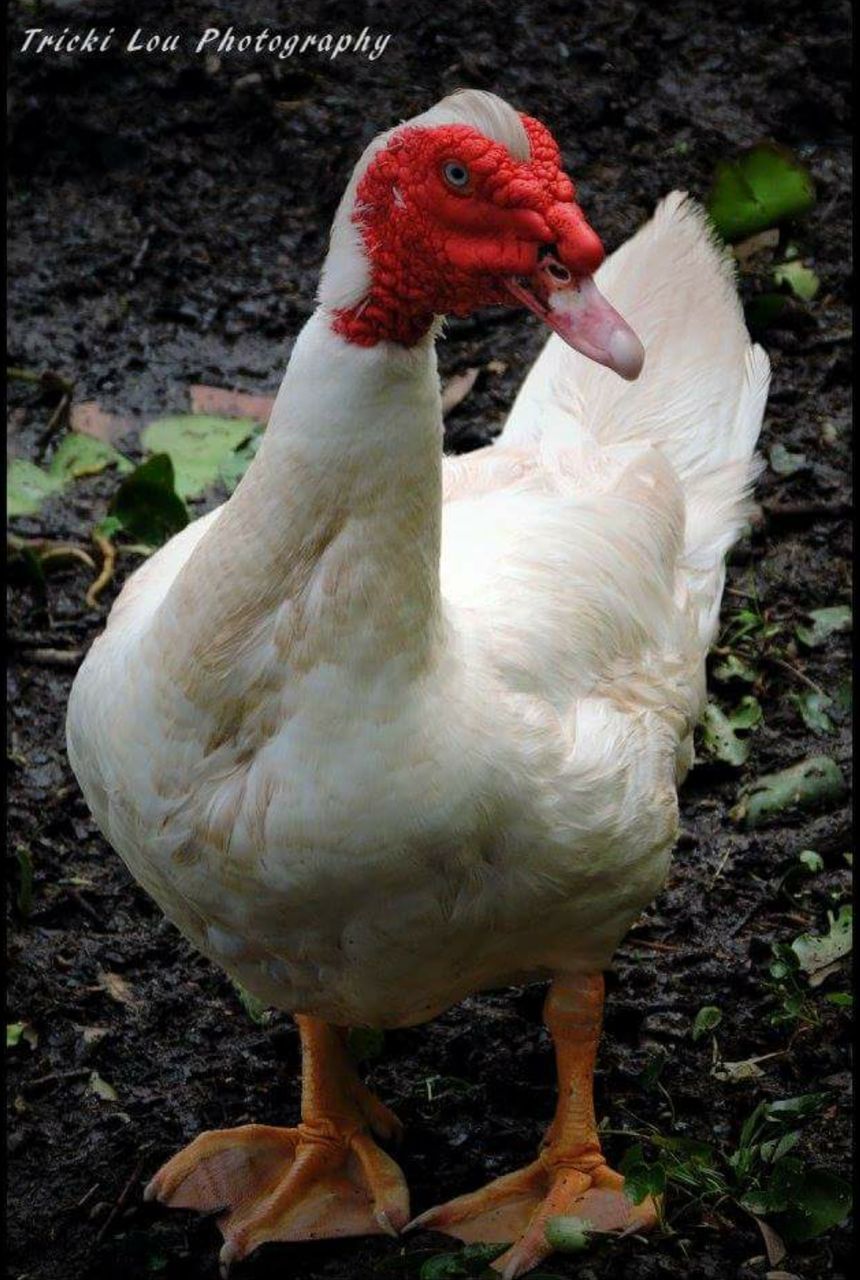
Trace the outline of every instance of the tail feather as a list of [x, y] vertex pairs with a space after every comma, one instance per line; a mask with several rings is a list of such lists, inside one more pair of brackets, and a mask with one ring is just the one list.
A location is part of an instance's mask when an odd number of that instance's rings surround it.
[[647, 353], [639, 380], [629, 384], [551, 336], [525, 381], [501, 437], [502, 443], [522, 447], [550, 440], [559, 445], [584, 433], [604, 446], [641, 443], [658, 447], [671, 462], [685, 494], [686, 531], [683, 561], [699, 603], [702, 641], [707, 642], [715, 624], [723, 582], [723, 559], [749, 515], [749, 494], [761, 467], [754, 455], [769, 387], [770, 363], [762, 348], [751, 345], [735, 283], [734, 262], [729, 252], [716, 240], [703, 209], [681, 192], [673, 192], [660, 203], [652, 219], [604, 263], [596, 276], [601, 289], [639, 335]]

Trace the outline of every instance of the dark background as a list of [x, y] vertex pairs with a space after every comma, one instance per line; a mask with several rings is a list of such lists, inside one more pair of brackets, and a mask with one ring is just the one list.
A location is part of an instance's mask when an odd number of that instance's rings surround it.
[[[823, 284], [812, 305], [789, 302], [777, 326], [760, 335], [775, 366], [762, 448], [780, 442], [807, 455], [808, 466], [788, 479], [767, 470], [758, 491], [765, 516], [732, 558], [731, 590], [756, 592], [762, 608], [790, 631], [807, 609], [841, 602], [850, 583], [848, 530], [850, 210], [848, 3], [561, 3], [335, 4], [146, 4], [128, 22], [128, 5], [55, 3], [10, 4], [9, 220], [9, 364], [74, 380], [74, 397], [130, 417], [127, 451], [146, 418], [187, 408], [189, 383], [273, 393], [312, 301], [331, 217], [353, 163], [370, 137], [461, 85], [490, 88], [551, 125], [591, 221], [612, 249], [676, 186], [705, 196], [716, 161], [765, 136], [792, 147], [813, 171], [818, 203], [793, 236]], [[297, 1038], [286, 1015], [255, 1027], [224, 977], [188, 950], [101, 841], [77, 793], [62, 749], [62, 717], [73, 670], [34, 659], [36, 649], [84, 650], [133, 560], [94, 612], [83, 603], [88, 576], [77, 567], [51, 576], [47, 609], [20, 585], [10, 589], [9, 1021], [30, 1022], [39, 1039], [8, 1054], [10, 1276], [39, 1280], [216, 1276], [218, 1237], [212, 1223], [141, 1206], [140, 1188], [164, 1157], [201, 1129], [250, 1120], [293, 1123], [298, 1105]], [[847, 891], [848, 808], [745, 835], [728, 818], [740, 781], [824, 750], [849, 769], [848, 727], [825, 740], [808, 731], [792, 701], [797, 678], [774, 666], [758, 691], [765, 718], [743, 772], [697, 768], [684, 791], [681, 845], [666, 889], [617, 955], [598, 1077], [598, 1110], [614, 1130], [648, 1126], [730, 1146], [757, 1101], [830, 1088], [834, 1104], [816, 1119], [802, 1149], [808, 1159], [846, 1173], [850, 1116], [846, 1011], [822, 1004], [820, 1026], [772, 1028], [766, 977], [771, 944], [825, 924], [825, 910]], [[476, 997], [429, 1026], [389, 1034], [368, 1076], [408, 1126], [402, 1158], [417, 1211], [530, 1160], [553, 1105], [552, 1053], [540, 1023], [541, 989]], [[704, 1213], [694, 1206], [677, 1219], [675, 1236], [602, 1248], [580, 1260], [553, 1259], [546, 1271], [583, 1280], [764, 1276], [762, 1241], [751, 1219], [731, 1210]], [[439, 351], [443, 374], [482, 365], [477, 386], [447, 421], [450, 448], [472, 448], [498, 429], [544, 336], [528, 316], [510, 310], [453, 322]], [[241, 30], [393, 31], [382, 59], [225, 55], [217, 65], [191, 53], [126, 55], [121, 38], [140, 22], [150, 32], [200, 34], [209, 24]], [[265, 1249], [241, 1271], [255, 1277], [412, 1277], [441, 1240], [423, 1233], [400, 1247], [387, 1239]], [[18, 535], [86, 540], [115, 482], [102, 476], [47, 504], [38, 518], [15, 522]], [[17, 54], [26, 26], [118, 28], [111, 54]], [[33, 459], [57, 391], [11, 382], [9, 452]], [[705, 1004], [724, 1008], [719, 1047], [728, 1062], [774, 1052], [753, 1082], [726, 1085], [711, 1077], [711, 1041], [691, 1042], [690, 1019]], [[802, 1280], [848, 1274], [847, 1228], [794, 1251], [783, 1267]], [[831, 693], [847, 676], [847, 637], [804, 659], [806, 675]], [[827, 866], [794, 901], [778, 885], [801, 849], [817, 849]], [[35, 868], [32, 909], [21, 910], [20, 849]], [[768, 287], [768, 258], [741, 277], [745, 299]], [[86, 1092], [92, 1069], [115, 1088], [116, 1103]], [[606, 1149], [616, 1162], [631, 1139], [609, 1136]], [[767, 512], [785, 501], [799, 509], [793, 519]]]

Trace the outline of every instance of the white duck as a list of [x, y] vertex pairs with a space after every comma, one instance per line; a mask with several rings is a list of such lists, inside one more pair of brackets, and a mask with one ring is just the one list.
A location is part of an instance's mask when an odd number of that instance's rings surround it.
[[[139, 881], [192, 943], [263, 1001], [297, 1014], [304, 1052], [302, 1123], [293, 1129], [254, 1125], [202, 1135], [155, 1174], [147, 1193], [171, 1205], [222, 1211], [223, 1267], [265, 1242], [402, 1229], [410, 1215], [401, 1171], [373, 1140], [393, 1135], [398, 1121], [356, 1078], [343, 1043], [348, 1025], [397, 1026], [425, 1021], [473, 990], [529, 978], [552, 978], [545, 1017], [557, 1049], [560, 1103], [534, 1163], [417, 1220], [466, 1240], [514, 1242], [495, 1265], [507, 1278], [522, 1274], [549, 1252], [543, 1226], [552, 1214], [574, 1213], [607, 1230], [650, 1223], [654, 1204], [631, 1205], [600, 1151], [591, 1096], [605, 969], [628, 926], [663, 883], [677, 826], [676, 788], [689, 766], [724, 579], [724, 557], [743, 524], [769, 375], [766, 357], [749, 343], [729, 266], [697, 208], [677, 192], [598, 272], [600, 285], [641, 333], [649, 357], [641, 378], [642, 347], [591, 279], [604, 254], [578, 207], [549, 132], [490, 94], [466, 90], [374, 140], [359, 161], [335, 220], [316, 311], [298, 338], [259, 454], [229, 502], [171, 539], [126, 585], [76, 679], [68, 712], [69, 758], [100, 828]], [[513, 294], [557, 329], [532, 370], [497, 443], [461, 459], [443, 458], [440, 396], [434, 349], [440, 316], [507, 300]]]

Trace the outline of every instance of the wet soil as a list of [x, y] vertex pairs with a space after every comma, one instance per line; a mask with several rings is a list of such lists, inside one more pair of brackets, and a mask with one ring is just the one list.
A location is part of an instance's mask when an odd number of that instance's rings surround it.
[[[495, 90], [553, 125], [590, 216], [611, 249], [674, 187], [705, 194], [716, 161], [765, 136], [794, 148], [810, 165], [819, 198], [793, 238], [822, 281], [812, 304], [791, 303], [763, 338], [775, 368], [762, 448], [781, 443], [806, 456], [807, 466], [787, 477], [767, 469], [757, 492], [766, 516], [732, 556], [726, 617], [752, 593], [788, 638], [807, 609], [843, 602], [849, 590], [850, 258], [848, 4], [746, 1], [741, 4], [527, 3], [369, 4], [293, 8], [278, 3], [146, 5], [146, 30], [194, 34], [232, 21], [238, 29], [393, 31], [392, 43], [378, 61], [225, 56], [217, 63], [185, 53], [131, 57], [120, 50], [129, 26], [123, 5], [52, 3], [10, 5], [10, 365], [74, 379], [74, 396], [131, 419], [123, 444], [133, 453], [136, 425], [167, 410], [187, 409], [189, 383], [273, 393], [312, 298], [330, 219], [355, 157], [372, 134], [465, 83]], [[162, 1159], [202, 1129], [251, 1121], [293, 1123], [299, 1101], [297, 1033], [286, 1014], [256, 1026], [225, 977], [189, 949], [102, 842], [76, 790], [64, 752], [62, 723], [76, 652], [87, 648], [133, 558], [95, 612], [83, 603], [89, 575], [79, 564], [50, 573], [45, 594], [18, 580], [10, 585], [8, 1022], [26, 1021], [38, 1037], [9, 1051], [9, 1275], [28, 1280], [214, 1278], [219, 1237], [213, 1222], [143, 1206], [140, 1188]], [[613, 965], [596, 1096], [614, 1161], [647, 1126], [731, 1147], [756, 1102], [825, 1089], [833, 1098], [802, 1141], [803, 1156], [844, 1175], [849, 1170], [849, 1013], [822, 997], [847, 985], [840, 971], [814, 997], [815, 1021], [772, 1026], [775, 999], [766, 986], [772, 944], [826, 925], [826, 912], [848, 895], [848, 805], [745, 833], [729, 816], [742, 781], [825, 750], [851, 776], [846, 717], [825, 738], [807, 729], [794, 700], [813, 683], [834, 695], [849, 675], [849, 640], [844, 634], [811, 651], [782, 650], [785, 665], [764, 664], [757, 691], [765, 717], [743, 770], [698, 766], [682, 793], [682, 837], [666, 887], [624, 944]], [[552, 1050], [541, 1024], [540, 986], [475, 996], [428, 1026], [388, 1033], [367, 1079], [407, 1126], [401, 1157], [417, 1211], [530, 1160], [554, 1105]], [[630, 1240], [546, 1265], [549, 1273], [585, 1280], [763, 1276], [768, 1269], [756, 1224], [729, 1205], [707, 1212], [676, 1197], [668, 1206], [675, 1234]], [[444, 375], [480, 365], [476, 387], [448, 419], [449, 447], [468, 450], [496, 432], [543, 337], [529, 318], [509, 311], [452, 323], [439, 351]], [[240, 1269], [247, 1277], [413, 1277], [444, 1240], [422, 1232], [401, 1244], [387, 1239], [266, 1248]], [[81, 483], [14, 527], [18, 535], [86, 540], [116, 482], [108, 474]], [[84, 26], [117, 27], [115, 51], [92, 57], [15, 54], [26, 26]], [[58, 393], [19, 380], [10, 384], [10, 452], [33, 459]], [[848, 1275], [849, 1237], [845, 1226], [791, 1252], [782, 1269], [805, 1280]], [[755, 1079], [729, 1084], [712, 1076], [712, 1039], [691, 1040], [691, 1019], [706, 1004], [723, 1009], [718, 1052], [729, 1063], [769, 1054]], [[824, 871], [782, 883], [804, 849], [820, 853]], [[745, 298], [766, 288], [767, 258], [741, 277]], [[93, 1071], [115, 1090], [116, 1102], [90, 1091]], [[44, 658], [43, 649], [71, 651], [70, 666]]]

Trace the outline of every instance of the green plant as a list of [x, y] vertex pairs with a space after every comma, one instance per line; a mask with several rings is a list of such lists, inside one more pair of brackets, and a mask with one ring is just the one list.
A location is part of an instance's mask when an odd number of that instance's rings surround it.
[[[785, 1239], [794, 1242], [810, 1239], [842, 1221], [850, 1209], [850, 1186], [835, 1174], [807, 1164], [792, 1153], [802, 1138], [802, 1124], [820, 1111], [830, 1099], [824, 1092], [759, 1104], [743, 1124], [735, 1149], [721, 1152], [714, 1145], [682, 1137], [665, 1137], [656, 1132], [630, 1135], [641, 1139], [626, 1152], [619, 1166], [626, 1179], [625, 1189], [632, 1202], [639, 1203], [648, 1194], [659, 1195], [672, 1186], [682, 1191], [688, 1209], [692, 1205], [713, 1207], [727, 1201], [758, 1217], [767, 1216]], [[656, 1151], [656, 1159], [646, 1158], [645, 1145]]]

